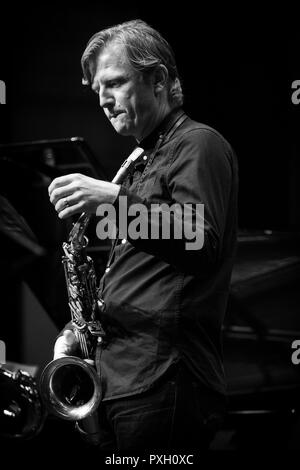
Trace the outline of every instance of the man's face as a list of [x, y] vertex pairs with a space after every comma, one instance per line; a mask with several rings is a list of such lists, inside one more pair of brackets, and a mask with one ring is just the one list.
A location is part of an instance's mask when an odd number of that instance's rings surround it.
[[123, 46], [117, 43], [112, 43], [107, 45], [97, 58], [95, 62], [94, 76], [92, 88], [99, 96], [100, 105], [113, 126], [118, 133], [125, 136], [133, 136], [139, 141], [148, 134], [153, 128], [158, 110], [158, 103], [154, 93], [153, 81], [150, 78], [149, 83], [145, 82], [141, 74], [133, 70], [128, 61]]

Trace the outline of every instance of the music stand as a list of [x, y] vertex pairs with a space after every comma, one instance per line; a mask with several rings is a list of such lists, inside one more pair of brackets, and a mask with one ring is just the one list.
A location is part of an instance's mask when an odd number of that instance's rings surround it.
[[0, 159], [1, 163], [8, 162], [16, 164], [20, 166], [37, 170], [48, 176], [53, 177], [72, 172], [79, 172], [100, 179], [107, 179], [106, 172], [97, 158], [84, 138], [79, 136], [75, 137], [56, 139], [31, 141], [5, 144], [0, 144]]

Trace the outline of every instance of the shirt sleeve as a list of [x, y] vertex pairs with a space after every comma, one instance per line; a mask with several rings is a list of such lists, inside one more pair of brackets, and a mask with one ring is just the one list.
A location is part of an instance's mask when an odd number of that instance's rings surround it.
[[[222, 254], [222, 241], [226, 225], [227, 213], [229, 209], [232, 180], [232, 170], [231, 166], [232, 150], [228, 143], [220, 136], [211, 130], [203, 129], [194, 129], [186, 132], [175, 146], [173, 156], [167, 175], [167, 186], [172, 203], [183, 210], [174, 213], [161, 211], [161, 217], [153, 217], [153, 212], [160, 210], [155, 208], [145, 199], [141, 198], [122, 186], [119, 196], [127, 196], [127, 206], [129, 207], [133, 204], [142, 204], [147, 208], [144, 212], [143, 216], [152, 227], [152, 231], [161, 234], [157, 240], [150, 237], [146, 239], [139, 238], [135, 239], [128, 234], [128, 239], [135, 247], [159, 257], [182, 270], [193, 273], [206, 272], [214, 269]], [[166, 222], [170, 225], [169, 230], [170, 236], [167, 240], [163, 235], [162, 224]], [[181, 232], [182, 236], [179, 240], [173, 234]], [[187, 207], [189, 208], [187, 217], [185, 212]], [[153, 227], [153, 223], [159, 225], [159, 227]], [[190, 240], [192, 234], [195, 241]]]

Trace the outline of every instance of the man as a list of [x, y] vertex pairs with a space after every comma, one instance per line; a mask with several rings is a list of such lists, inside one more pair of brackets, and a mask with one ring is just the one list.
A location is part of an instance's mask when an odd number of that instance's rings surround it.
[[[222, 357], [221, 329], [226, 306], [235, 247], [237, 220], [237, 165], [234, 153], [226, 140], [214, 129], [191, 120], [182, 110], [183, 96], [173, 52], [161, 35], [143, 21], [135, 20], [99, 32], [90, 39], [82, 57], [84, 82], [90, 85], [99, 98], [100, 105], [116, 131], [123, 136], [134, 136], [139, 147], [144, 148], [144, 158], [122, 185], [97, 180], [83, 175], [73, 174], [54, 179], [49, 188], [50, 199], [61, 219], [83, 212], [95, 213], [98, 206], [105, 203], [112, 204], [118, 213], [127, 209], [127, 216], [133, 204], [142, 204], [145, 209], [143, 215], [158, 236], [136, 237], [128, 233], [126, 239], [117, 241], [100, 285], [101, 294], [106, 306], [101, 318], [107, 336], [105, 344], [97, 350], [96, 363], [103, 385], [104, 397], [99, 410], [102, 449], [123, 451], [160, 449], [165, 450], [208, 449], [225, 408], [225, 385]], [[74, 353], [76, 345], [75, 335], [68, 329], [55, 343], [55, 358]], [[181, 208], [192, 207], [192, 223], [182, 214], [161, 210], [161, 218], [151, 217], [163, 203], [169, 207], [174, 204]], [[190, 222], [196, 241], [202, 229], [203, 242], [188, 249], [186, 226]], [[196, 222], [198, 204], [204, 205], [204, 224], [202, 228]], [[162, 237], [162, 224], [167, 219], [170, 237]], [[181, 239], [172, 235], [181, 223]]]

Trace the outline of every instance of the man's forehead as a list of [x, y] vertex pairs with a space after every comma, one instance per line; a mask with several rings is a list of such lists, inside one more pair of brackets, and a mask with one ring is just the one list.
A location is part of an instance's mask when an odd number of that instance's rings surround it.
[[110, 68], [121, 68], [119, 69], [129, 68], [129, 64], [124, 46], [117, 43], [113, 43], [106, 46], [99, 52], [95, 58], [94, 63], [94, 71], [95, 73], [101, 70], [101, 71]]

